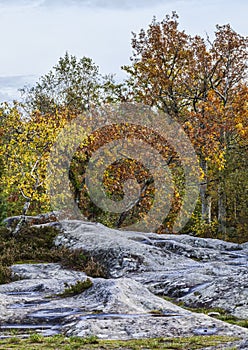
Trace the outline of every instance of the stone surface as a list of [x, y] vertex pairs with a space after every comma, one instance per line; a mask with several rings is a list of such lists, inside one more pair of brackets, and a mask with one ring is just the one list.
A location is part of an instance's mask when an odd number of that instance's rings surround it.
[[207, 335], [212, 334], [237, 336], [244, 340], [248, 338], [248, 330], [243, 328], [228, 324], [203, 314], [193, 313], [155, 295], [140, 283], [130, 278], [121, 277], [116, 279], [106, 279], [98, 278], [92, 279], [93, 286], [78, 295], [62, 298], [56, 294], [63, 292], [65, 283], [72, 284], [79, 280], [84, 281], [87, 276], [83, 273], [63, 269], [57, 264], [26, 264], [12, 266], [14, 274], [23, 280], [0, 286], [0, 319], [1, 325], [0, 330], [5, 332], [11, 329], [21, 329], [24, 333], [30, 329], [36, 330], [45, 335], [55, 334], [61, 332], [69, 336], [75, 335], [84, 337], [94, 335], [102, 339], [125, 339], [149, 337]]
[[213, 239], [206, 239], [183, 235], [158, 235], [150, 233], [123, 232], [109, 229], [100, 224], [75, 221], [65, 221], [60, 224], [65, 232], [56, 238], [56, 245], [62, 244], [73, 249], [81, 248], [98, 258], [107, 268], [110, 277], [114, 278], [126, 276], [144, 284], [153, 293], [173, 297], [184, 302], [189, 306], [213, 308], [218, 307], [224, 309], [239, 318], [248, 319], [248, 244], [236, 244]]
[[62, 231], [56, 238], [56, 246], [65, 245], [71, 249], [82, 248], [107, 268], [108, 278], [91, 278], [93, 285], [84, 292], [74, 296], [63, 298], [55, 294], [62, 293], [66, 285], [74, 284], [78, 281], [84, 281], [87, 277], [83, 272], [73, 271], [61, 268], [59, 264], [25, 264], [12, 266], [13, 274], [21, 280], [0, 286], [0, 330], [7, 332], [11, 329], [21, 328], [24, 336], [27, 329], [34, 329], [43, 334], [48, 335], [62, 332], [69, 336], [73, 335], [84, 336], [95, 335], [103, 339], [125, 339], [150, 337], [208, 335], [212, 334], [238, 336], [243, 340], [238, 347], [245, 349], [248, 339], [248, 329], [226, 323], [204, 314], [191, 312], [166, 300], [161, 296], [169, 296], [181, 301], [187, 305], [207, 308], [220, 307], [240, 318], [248, 318], [247, 304], [248, 298], [248, 247], [247, 243], [241, 245], [210, 239], [202, 239], [185, 235], [158, 235], [151, 233], [124, 232], [110, 229], [98, 224], [79, 221], [65, 221], [56, 224]]

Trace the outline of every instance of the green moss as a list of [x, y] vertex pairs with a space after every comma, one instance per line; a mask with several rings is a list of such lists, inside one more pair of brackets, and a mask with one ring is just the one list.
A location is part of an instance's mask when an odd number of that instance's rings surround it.
[[212, 313], [216, 313], [216, 315], [211, 316], [213, 317], [228, 323], [237, 325], [246, 328], [248, 328], [248, 320], [242, 319], [240, 319], [232, 315], [225, 310], [220, 308], [204, 308], [190, 307], [185, 305], [182, 301], [178, 301], [173, 298], [167, 296], [163, 296], [163, 300], [164, 299], [173, 303], [183, 308], [193, 312], [207, 314]]
[[86, 338], [73, 337], [69, 338], [60, 335], [52, 337], [43, 337], [39, 335], [37, 336], [32, 336], [27, 339], [12, 338], [7, 340], [0, 341], [0, 350], [14, 349], [23, 350], [53, 350], [58, 349], [62, 350], [85, 349], [89, 350], [92, 349], [106, 350], [117, 349], [131, 349], [135, 350], [148, 349], [167, 349], [188, 350], [201, 349], [211, 345], [212, 347], [239, 340], [238, 338], [223, 336], [212, 336], [202, 337], [198, 336], [181, 338], [164, 338], [146, 339], [123, 341], [100, 340], [93, 336]]
[[63, 293], [58, 294], [58, 296], [63, 297], [68, 297], [80, 294], [86, 290], [93, 286], [93, 285], [92, 281], [88, 278], [84, 281], [77, 281], [76, 284], [72, 285], [68, 285], [66, 282], [65, 285], [66, 287]]
[[163, 315], [163, 311], [162, 310], [154, 309], [155, 310], [150, 310], [149, 314], [150, 313], [154, 315]]
[[198, 296], [201, 295], [200, 292], [196, 291], [194, 292], [194, 296]]

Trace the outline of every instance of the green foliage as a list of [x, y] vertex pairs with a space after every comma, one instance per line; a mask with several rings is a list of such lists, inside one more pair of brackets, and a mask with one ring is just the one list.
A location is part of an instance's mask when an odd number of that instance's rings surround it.
[[89, 109], [90, 106], [98, 104], [105, 100], [110, 93], [107, 92], [114, 89], [113, 77], [109, 76], [102, 76], [99, 71], [99, 67], [93, 62], [91, 58], [85, 57], [78, 59], [67, 52], [64, 57], [61, 57], [58, 62], [49, 73], [41, 77], [34, 87], [30, 89], [26, 88], [21, 90], [23, 94], [25, 107], [29, 111], [39, 110], [43, 114], [49, 113], [54, 113], [58, 110], [66, 108], [72, 111], [82, 112]]
[[42, 343], [43, 341], [43, 336], [39, 334], [35, 333], [34, 333], [30, 335], [30, 340], [34, 343]]
[[86, 290], [93, 286], [93, 282], [88, 278], [84, 281], [77, 281], [75, 284], [69, 285], [66, 283], [65, 282], [65, 287], [66, 287], [63, 293], [58, 294], [58, 296], [63, 297], [67, 297], [74, 296], [80, 294]]
[[196, 236], [204, 238], [222, 238], [218, 236], [218, 222], [215, 220], [214, 220], [209, 223], [205, 221], [198, 215], [194, 216], [194, 214], [191, 221], [192, 225], [190, 228], [191, 230], [194, 234]]

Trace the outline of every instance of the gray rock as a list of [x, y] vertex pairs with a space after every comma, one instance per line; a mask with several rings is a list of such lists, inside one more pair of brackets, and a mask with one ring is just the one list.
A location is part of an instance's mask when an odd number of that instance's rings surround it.
[[29, 312], [43, 304], [43, 301], [47, 303], [49, 299], [43, 300], [49, 296], [51, 297], [56, 294], [63, 292], [65, 288], [65, 283], [69, 285], [75, 284], [78, 280], [83, 282], [88, 277], [82, 272], [66, 270], [61, 268], [59, 264], [20, 264], [11, 266], [14, 276], [22, 279], [8, 284], [0, 285], [0, 322], [3, 323], [9, 322], [14, 323], [19, 323], [26, 318]]
[[185, 235], [158, 235], [150, 233], [124, 232], [107, 228], [100, 224], [72, 220], [59, 223], [61, 231], [58, 235], [55, 242], [57, 246], [63, 245], [73, 249], [82, 248], [107, 268], [108, 278], [91, 278], [94, 285], [80, 294], [64, 298], [54, 295], [63, 292], [66, 285], [74, 284], [78, 281], [84, 281], [87, 277], [84, 273], [61, 268], [60, 264], [28, 264], [12, 266], [12, 271], [20, 280], [0, 286], [0, 318], [2, 330], [14, 328], [25, 330], [31, 328], [48, 335], [62, 332], [67, 335], [87, 336], [95, 335], [103, 339], [125, 339], [149, 337], [207, 335], [213, 334], [222, 335], [231, 335], [240, 337], [244, 347], [248, 338], [248, 329], [229, 324], [213, 318], [214, 313], [207, 315], [188, 311], [166, 300], [160, 296], [171, 296], [189, 306], [212, 308], [220, 307], [240, 318], [247, 318], [248, 284], [248, 244], [239, 245], [212, 239], [203, 239]]
[[65, 332], [68, 336], [77, 335], [75, 336], [85, 337], [94, 334], [103, 339], [137, 339], [144, 338], [167, 337], [178, 337], [198, 335], [208, 335], [212, 334], [223, 335], [227, 335], [241, 337], [247, 337], [248, 332], [243, 331], [241, 327], [227, 325], [222, 322], [211, 319], [207, 319], [207, 315], [193, 314], [186, 316], [161, 316], [155, 317], [144, 315], [107, 315], [103, 317], [84, 319], [69, 324], [64, 327]]
[[61, 293], [64, 289], [64, 282], [74, 283], [78, 280], [84, 281], [86, 277], [83, 273], [63, 269], [57, 264], [26, 264], [12, 266], [13, 271], [23, 280], [0, 286], [0, 301], [1, 329], [20, 329], [24, 331], [30, 329], [39, 331], [43, 330], [43, 334], [48, 335], [62, 332], [69, 336], [75, 335], [85, 337], [91, 335], [95, 335], [103, 339], [123, 339], [170, 336], [191, 336], [195, 334], [212, 334], [237, 336], [243, 339], [248, 339], [248, 330], [243, 328], [228, 324], [205, 315], [191, 312], [184, 309], [151, 293], [144, 285], [130, 278], [105, 279], [99, 278], [92, 279], [93, 285], [82, 293], [66, 298], [54, 297], [54, 293]]
[[65, 245], [72, 249], [81, 248], [93, 255], [106, 266], [110, 277], [115, 278], [124, 276], [134, 279], [149, 288], [152, 293], [173, 297], [189, 306], [212, 308], [219, 307], [242, 319], [248, 319], [248, 248], [247, 244], [236, 244], [215, 239], [206, 239], [183, 235], [158, 235], [150, 233], [124, 232], [107, 228], [103, 225], [79, 221], [62, 221], [61, 226], [63, 233], [56, 238], [56, 245]]

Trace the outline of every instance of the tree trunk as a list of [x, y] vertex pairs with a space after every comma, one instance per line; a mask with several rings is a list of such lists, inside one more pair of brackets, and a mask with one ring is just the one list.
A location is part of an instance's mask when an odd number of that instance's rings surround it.
[[208, 192], [208, 188], [207, 169], [207, 163], [205, 159], [201, 159], [200, 164], [204, 174], [204, 178], [201, 184], [200, 185], [200, 191], [201, 203], [202, 211], [201, 209], [202, 218], [206, 223], [210, 223], [211, 221], [211, 209], [212, 199]]
[[13, 235], [14, 237], [18, 235], [19, 232], [26, 220], [26, 215], [30, 206], [31, 202], [30, 199], [27, 199], [24, 205], [21, 217], [18, 223], [13, 232]]
[[218, 189], [218, 230], [225, 236], [222, 238], [226, 238], [226, 230], [227, 232], [226, 225], [226, 195], [223, 182], [220, 180], [219, 186]]

